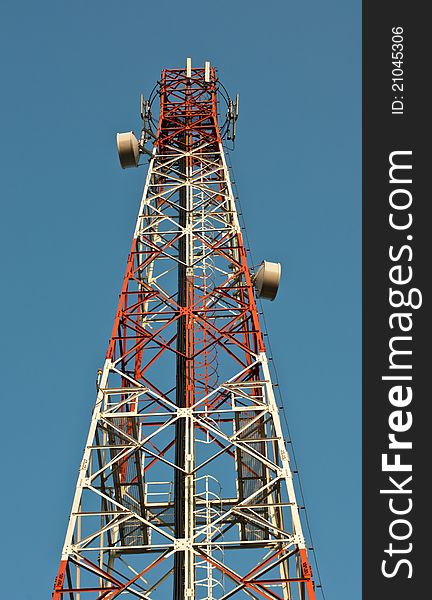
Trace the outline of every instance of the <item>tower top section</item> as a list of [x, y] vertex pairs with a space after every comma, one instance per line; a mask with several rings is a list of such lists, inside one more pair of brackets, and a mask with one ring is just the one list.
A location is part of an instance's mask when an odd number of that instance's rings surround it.
[[188, 57], [183, 68], [169, 69], [163, 69], [162, 74], [162, 79], [164, 73], [173, 73], [182, 75], [186, 79], [186, 83], [192, 84], [193, 81], [201, 83], [202, 81], [206, 84], [215, 83], [217, 78], [215, 69], [211, 65], [210, 61], [205, 61], [204, 66], [194, 67], [192, 64], [192, 58]]
[[[176, 69], [164, 69], [158, 82], [147, 99], [141, 94], [140, 115], [143, 122], [139, 138], [132, 131], [117, 134], [117, 147], [122, 168], [138, 167], [141, 154], [153, 155], [153, 151], [148, 147], [153, 143], [153, 150], [162, 144], [173, 145], [177, 148], [184, 148], [181, 133], [195, 129], [198, 134], [195, 141], [200, 144], [201, 134], [211, 127], [219, 143], [223, 140], [234, 142], [236, 135], [236, 125], [239, 108], [239, 97], [237, 93], [235, 100], [231, 99], [226, 89], [218, 79], [216, 69], [207, 61], [201, 67], [193, 67], [191, 58], [187, 58], [185, 67]], [[153, 111], [155, 107], [159, 107], [160, 112], [158, 121], [154, 119]]]

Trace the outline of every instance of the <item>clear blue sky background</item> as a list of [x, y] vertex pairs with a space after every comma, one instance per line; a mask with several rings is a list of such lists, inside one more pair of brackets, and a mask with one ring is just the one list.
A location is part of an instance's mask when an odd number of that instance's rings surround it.
[[151, 90], [163, 67], [180, 67], [189, 55], [197, 65], [210, 58], [230, 92], [241, 94], [236, 151], [232, 156], [251, 247], [256, 262], [264, 258], [283, 262], [283, 282], [276, 302], [265, 305], [270, 337], [298, 459], [327, 600], [360, 600], [360, 47], [361, 9], [359, 0], [253, 1], [90, 1], [0, 1], [0, 41], [1, 71], [0, 120], [2, 301], [2, 474], [1, 597], [9, 600], [50, 599], [95, 393], [95, 377], [104, 357], [144, 179], [144, 168], [126, 172], [118, 168], [114, 132], [139, 128], [139, 93]]

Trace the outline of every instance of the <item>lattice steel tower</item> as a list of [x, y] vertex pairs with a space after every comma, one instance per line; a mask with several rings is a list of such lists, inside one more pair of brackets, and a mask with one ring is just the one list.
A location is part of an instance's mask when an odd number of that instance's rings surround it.
[[[193, 69], [189, 58], [184, 69], [165, 69], [149, 100], [141, 99], [142, 132], [139, 141], [131, 132], [116, 136], [122, 167], [137, 166], [140, 154], [149, 154], [149, 167], [105, 362], [98, 376], [98, 392], [80, 470], [53, 596], [54, 600], [134, 598], [164, 600], [249, 598], [275, 600], [315, 600], [314, 586], [299, 515], [290, 463], [283, 437], [254, 295], [274, 299], [279, 281], [280, 265], [264, 261], [253, 275], [249, 267], [221, 140], [234, 138], [239, 99], [231, 102], [211, 65]], [[218, 125], [218, 106], [225, 99], [229, 110], [222, 126]], [[160, 98], [159, 122], [156, 128], [150, 111]], [[145, 147], [152, 140], [152, 151]]]

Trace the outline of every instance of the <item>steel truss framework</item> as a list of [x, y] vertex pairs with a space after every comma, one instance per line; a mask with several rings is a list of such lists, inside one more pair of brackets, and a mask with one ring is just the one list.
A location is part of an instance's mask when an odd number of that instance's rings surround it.
[[300, 521], [289, 458], [283, 438], [255, 302], [252, 283], [218, 125], [218, 84], [215, 69], [206, 78], [203, 70], [164, 70], [160, 84], [160, 111], [159, 124], [106, 359], [98, 381], [98, 392], [81, 466], [53, 596], [53, 600], [134, 598], [147, 599], [209, 599], [248, 598], [274, 600], [315, 599], [314, 586]]

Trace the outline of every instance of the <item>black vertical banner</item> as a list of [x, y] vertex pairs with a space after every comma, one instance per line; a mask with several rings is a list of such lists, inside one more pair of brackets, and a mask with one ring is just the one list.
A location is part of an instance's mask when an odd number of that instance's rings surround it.
[[432, 509], [429, 500], [432, 488], [429, 462], [431, 455], [432, 432], [429, 414], [432, 401], [429, 379], [432, 375], [431, 326], [432, 198], [432, 157], [428, 142], [432, 134], [431, 117], [429, 49], [432, 25], [426, 15], [427, 3], [414, 2], [363, 0], [363, 599], [368, 600], [407, 600], [431, 597], [428, 541], [431, 534]]

